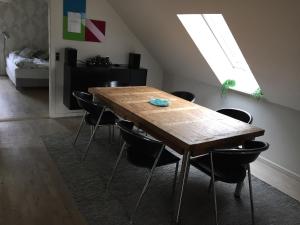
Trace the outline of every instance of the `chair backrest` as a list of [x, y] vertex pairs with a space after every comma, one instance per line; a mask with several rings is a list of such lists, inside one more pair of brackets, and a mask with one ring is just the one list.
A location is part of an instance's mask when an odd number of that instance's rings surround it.
[[242, 148], [230, 149], [216, 149], [212, 151], [213, 154], [213, 158], [214, 162], [225, 165], [229, 166], [242, 165], [246, 165], [256, 160], [260, 153], [267, 150], [269, 148], [269, 144], [265, 142], [257, 141], [248, 141], [243, 144]]
[[117, 124], [120, 129], [120, 133], [122, 138], [125, 142], [126, 144], [129, 148], [131, 152], [129, 153], [134, 154], [141, 154], [145, 157], [149, 156], [150, 158], [156, 157], [156, 156], [160, 150], [162, 148], [163, 144], [162, 142], [151, 139], [140, 134], [133, 130], [133, 123], [128, 121], [119, 121]]
[[176, 96], [191, 102], [194, 102], [195, 100], [195, 95], [192, 93], [185, 91], [175, 91], [170, 94], [172, 94]]
[[109, 82], [105, 82], [103, 86], [106, 87], [123, 87], [128, 85], [124, 83], [119, 81], [107, 81]]
[[100, 115], [101, 111], [103, 108], [103, 106], [92, 101], [93, 97], [91, 94], [85, 92], [79, 91], [75, 91], [74, 90], [73, 95], [76, 99], [79, 106], [86, 111], [92, 114], [96, 115]]
[[253, 118], [251, 114], [243, 110], [234, 108], [225, 108], [217, 110], [217, 112], [228, 116], [241, 121], [246, 123], [251, 124], [253, 120]]

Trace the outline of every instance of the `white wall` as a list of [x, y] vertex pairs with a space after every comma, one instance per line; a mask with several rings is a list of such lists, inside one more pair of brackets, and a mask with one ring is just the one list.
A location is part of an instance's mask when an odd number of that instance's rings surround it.
[[[102, 43], [83, 42], [66, 40], [63, 39], [63, 0], [50, 0], [50, 26], [50, 53], [51, 57], [50, 62], [50, 116], [54, 117], [75, 115], [79, 111], [69, 111], [63, 104], [63, 80], [64, 48], [69, 47], [76, 48], [78, 51], [78, 59], [84, 59], [88, 57], [96, 55], [109, 56], [113, 64], [114, 63], [124, 64], [128, 63], [128, 52], [134, 52], [142, 54], [141, 61], [141, 67], [148, 68], [147, 83], [150, 86], [161, 87], [162, 83], [163, 73], [159, 65], [151, 56], [148, 52], [120, 18], [116, 12], [110, 6], [105, 0], [87, 0], [87, 18], [102, 20], [106, 21], [106, 40]], [[55, 52], [59, 52], [61, 57], [60, 61], [55, 61]]]
[[261, 156], [293, 173], [300, 178], [300, 165], [299, 161], [300, 157], [299, 136], [300, 132], [300, 111], [295, 110], [262, 100], [258, 101], [250, 96], [238, 93], [233, 91], [229, 91], [228, 95], [222, 97], [219, 88], [205, 84], [195, 79], [178, 76], [169, 76], [165, 75], [164, 82], [164, 89], [169, 91], [180, 90], [185, 90], [190, 91], [196, 94], [196, 103], [200, 104], [207, 107], [215, 110], [224, 107], [242, 108], [243, 109], [250, 112], [254, 118], [253, 124], [261, 128], [265, 129], [265, 135], [259, 138], [270, 143], [270, 149]]

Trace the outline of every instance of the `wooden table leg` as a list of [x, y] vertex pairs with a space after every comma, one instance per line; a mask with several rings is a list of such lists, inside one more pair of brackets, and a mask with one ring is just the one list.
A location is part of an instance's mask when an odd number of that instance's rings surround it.
[[179, 224], [180, 216], [180, 212], [183, 199], [184, 189], [185, 185], [187, 182], [190, 166], [190, 157], [191, 153], [190, 151], [186, 151], [183, 156], [180, 174], [178, 185], [176, 193], [176, 198], [174, 216], [174, 220], [175, 224]]

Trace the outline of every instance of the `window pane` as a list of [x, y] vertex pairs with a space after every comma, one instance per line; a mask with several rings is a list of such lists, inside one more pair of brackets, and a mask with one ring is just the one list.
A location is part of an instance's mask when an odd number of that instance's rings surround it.
[[247, 93], [253, 93], [259, 86], [254, 77], [227, 24], [224, 18], [221, 14], [179, 14], [178, 17], [205, 59], [221, 83], [222, 84], [228, 79], [236, 81], [236, 85], [233, 89]]

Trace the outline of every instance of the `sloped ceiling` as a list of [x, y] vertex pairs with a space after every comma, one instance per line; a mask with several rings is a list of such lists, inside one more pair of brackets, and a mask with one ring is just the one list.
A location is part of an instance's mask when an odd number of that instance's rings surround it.
[[249, 1], [233, 0], [196, 0], [192, 1], [186, 0], [107, 0], [120, 15], [128, 26], [143, 43], [152, 54], [160, 63], [165, 72], [170, 75], [186, 76], [211, 85], [220, 86], [219, 82], [181, 24], [176, 15], [182, 13], [222, 13], [226, 20], [252, 71], [263, 91], [267, 100], [282, 105], [295, 109], [300, 111], [300, 1], [294, 0], [253, 0]]

